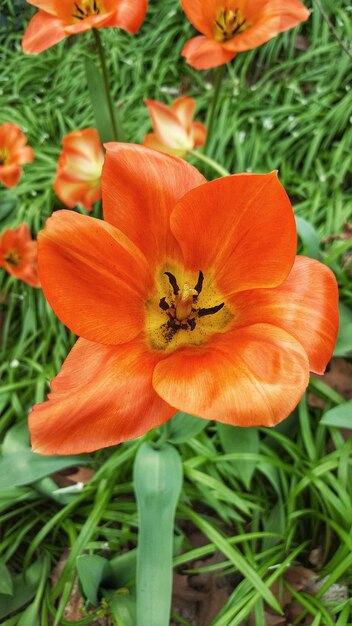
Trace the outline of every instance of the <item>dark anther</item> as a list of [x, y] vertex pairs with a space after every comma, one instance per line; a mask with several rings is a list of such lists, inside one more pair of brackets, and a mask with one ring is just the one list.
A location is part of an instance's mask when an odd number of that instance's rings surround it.
[[177, 296], [179, 292], [179, 287], [176, 280], [175, 276], [171, 273], [169, 272], [165, 272], [165, 275], [167, 275], [169, 279], [169, 281], [173, 289], [174, 295]]
[[94, 0], [93, 5], [95, 13], [96, 12], [98, 12], [98, 9], [96, 4], [96, 0]]
[[223, 26], [216, 20], [216, 23], [219, 28], [223, 31], [225, 30]]
[[170, 307], [168, 303], [167, 302], [165, 297], [164, 297], [160, 300], [159, 305], [159, 307], [163, 310], [165, 311], [169, 309]]
[[193, 331], [195, 329], [196, 325], [196, 321], [193, 319], [188, 319], [187, 321], [189, 328], [190, 326], [191, 331]]
[[75, 6], [78, 12], [83, 16], [85, 16], [85, 13], [84, 12], [76, 2], [75, 5]]
[[199, 294], [201, 293], [203, 285], [204, 277], [203, 272], [201, 271], [199, 271], [199, 275], [197, 283], [194, 288], [198, 293]]
[[220, 303], [222, 304], [213, 307], [200, 309], [198, 311], [198, 316], [200, 317], [214, 314], [221, 310], [224, 306], [224, 303]]
[[245, 23], [245, 21], [244, 21], [240, 23], [239, 23], [233, 31], [232, 30], [232, 35], [235, 35], [242, 27]]

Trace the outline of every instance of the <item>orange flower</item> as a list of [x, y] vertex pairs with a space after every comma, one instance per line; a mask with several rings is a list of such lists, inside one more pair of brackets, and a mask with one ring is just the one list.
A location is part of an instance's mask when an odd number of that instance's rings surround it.
[[93, 28], [112, 27], [117, 27], [134, 34], [138, 31], [145, 18], [148, 4], [148, 0], [96, 0], [27, 0], [28, 3], [33, 5], [40, 9], [34, 16], [29, 24], [22, 41], [23, 51], [28, 54], [37, 54], [51, 47], [69, 35], [81, 33]]
[[40, 287], [40, 282], [38, 274], [37, 259], [37, 242], [32, 240], [28, 225], [22, 224], [14, 230], [12, 229], [5, 230], [0, 237], [0, 267], [4, 268], [8, 273], [34, 287]]
[[18, 126], [10, 122], [6, 122], [0, 126], [0, 180], [3, 185], [9, 188], [14, 187], [20, 180], [22, 173], [22, 164], [29, 163], [34, 160], [34, 152], [32, 148], [25, 145], [27, 141], [26, 137]]
[[225, 64], [234, 58], [237, 53], [255, 48], [275, 37], [279, 33], [290, 29], [309, 18], [309, 12], [299, 0], [181, 0], [182, 6], [189, 20], [202, 35], [194, 38], [187, 42], [182, 51], [188, 63], [197, 69], [207, 69]]
[[292, 208], [275, 172], [265, 175], [241, 174], [206, 182], [199, 172], [183, 160], [138, 146], [108, 143], [102, 179], [104, 221], [66, 211], [55, 212], [39, 236], [39, 267], [44, 293], [58, 317], [80, 337], [53, 383], [49, 401], [35, 406], [29, 418], [33, 449], [44, 454], [68, 454], [93, 450], [139, 436], [169, 419], [177, 410], [239, 426], [272, 426], [286, 417], [298, 403], [309, 382], [309, 370], [322, 373], [332, 353], [338, 328], [337, 283], [330, 269], [315, 260], [296, 256], [296, 229]]
[[146, 100], [152, 122], [154, 133], [150, 133], [145, 136], [143, 143], [146, 146], [167, 153], [182, 157], [186, 157], [189, 151], [195, 147], [204, 145], [206, 137], [206, 129], [204, 125], [198, 122], [193, 122], [195, 107], [195, 99], [187, 97], [180, 97], [173, 102], [170, 107], [167, 106], [154, 100]]
[[79, 203], [88, 211], [92, 211], [92, 204], [101, 198], [100, 178], [104, 159], [104, 152], [96, 129], [85, 129], [73, 132], [63, 137], [63, 149], [60, 155], [58, 165], [56, 176], [53, 186], [56, 194], [66, 206], [73, 208]]

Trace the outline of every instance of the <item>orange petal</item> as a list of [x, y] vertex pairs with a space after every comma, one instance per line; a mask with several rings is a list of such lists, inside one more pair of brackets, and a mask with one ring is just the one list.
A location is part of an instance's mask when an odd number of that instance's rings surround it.
[[22, 40], [22, 49], [27, 54], [37, 54], [51, 47], [67, 36], [60, 20], [44, 11], [40, 11], [34, 15], [29, 24]]
[[116, 12], [108, 25], [111, 26], [115, 26], [125, 30], [132, 34], [137, 33], [145, 18], [148, 6], [148, 0], [121, 0], [118, 4]]
[[101, 197], [101, 192], [100, 185], [92, 185], [92, 183], [83, 181], [76, 182], [71, 180], [67, 176], [60, 174], [62, 175], [58, 175], [53, 185], [54, 190], [59, 199], [69, 208], [73, 208], [80, 204], [88, 211], [92, 211], [94, 203], [98, 201]]
[[193, 67], [200, 70], [208, 69], [225, 64], [231, 60], [236, 56], [236, 52], [224, 48], [224, 46], [213, 39], [202, 36], [197, 36], [186, 43], [181, 52], [182, 56], [186, 58], [187, 63]]
[[31, 147], [27, 146], [26, 146], [20, 149], [20, 159], [21, 163], [30, 163], [34, 161], [35, 155], [34, 151]]
[[309, 382], [309, 368], [306, 354], [301, 345], [290, 335], [281, 329], [265, 324], [259, 324], [214, 337], [210, 344], [199, 349], [181, 348], [169, 357], [159, 362], [154, 370], [153, 385], [158, 394], [167, 402], [171, 402], [181, 410], [197, 416], [239, 426], [273, 426], [288, 416], [300, 400]]
[[29, 425], [33, 450], [42, 454], [71, 454], [92, 451], [138, 437], [171, 418], [175, 411], [156, 394], [152, 386], [152, 374], [157, 358], [146, 350], [142, 344], [135, 342], [120, 346], [104, 346], [79, 339], [67, 358], [59, 374], [51, 383], [52, 392], [49, 396], [49, 401], [35, 406], [29, 416]]
[[192, 126], [192, 131], [194, 143], [195, 147], [199, 146], [203, 146], [205, 143], [207, 134], [207, 130], [205, 126], [201, 123], [197, 122], [194, 122]]
[[80, 21], [73, 24], [69, 24], [65, 25], [65, 33], [68, 35], [72, 35], [82, 33], [87, 31], [93, 28], [97, 28], [108, 27], [113, 16], [113, 14], [109, 13], [103, 13], [105, 14], [92, 15], [83, 19]]
[[258, 323], [266, 323], [281, 327], [288, 332], [300, 342], [308, 355], [311, 371], [322, 374], [332, 355], [336, 340], [338, 329], [338, 287], [333, 273], [323, 264], [311, 259], [303, 257], [297, 257], [294, 265], [287, 279], [278, 288], [267, 290], [256, 290], [236, 294], [231, 301], [236, 315], [236, 327], [250, 325]]
[[108, 345], [128, 342], [139, 334], [144, 322], [144, 303], [146, 296], [152, 285], [147, 262], [141, 253], [126, 236], [115, 228], [100, 220], [63, 210], [55, 213], [47, 222], [45, 230], [40, 233], [38, 238], [39, 244], [38, 255], [40, 276], [44, 293], [55, 312], [64, 324], [77, 334], [89, 340]]
[[188, 134], [190, 132], [192, 127], [195, 109], [195, 99], [188, 97], [181, 97], [174, 100], [170, 107], [172, 111], [177, 117], [179, 121]]
[[181, 0], [181, 4], [184, 11], [190, 21], [198, 31], [211, 38], [214, 33], [214, 25], [218, 12], [225, 7], [226, 0]]
[[183, 150], [177, 150], [166, 146], [159, 141], [155, 133], [147, 133], [143, 140], [143, 145], [148, 148], [171, 155], [180, 157], [181, 159], [187, 155], [187, 151]]
[[36, 7], [48, 13], [53, 15], [57, 15], [57, 0], [27, 0], [27, 3]]
[[288, 275], [295, 260], [296, 244], [296, 227], [292, 208], [286, 192], [278, 180], [276, 172], [264, 175], [242, 174], [221, 178], [194, 189], [181, 199], [172, 213], [170, 221], [171, 228], [183, 252], [186, 268], [196, 272], [200, 270], [214, 272], [217, 285], [224, 297], [236, 292], [256, 288], [275, 287], [283, 282]]
[[188, 191], [205, 182], [204, 177], [193, 167], [184, 161], [143, 147], [130, 144], [107, 143], [105, 147], [107, 151], [101, 181], [103, 193], [103, 207], [105, 219], [125, 233], [145, 255], [151, 267], [169, 257], [176, 260], [181, 258], [179, 247], [170, 230], [170, 215], [177, 201]]
[[148, 108], [152, 122], [153, 128], [156, 136], [160, 143], [169, 148], [186, 151], [192, 149], [193, 145], [191, 139], [187, 134], [186, 130], [183, 126], [175, 112], [165, 105], [154, 100], [147, 100], [146, 98], [145, 102]]
[[298, 0], [277, 0], [274, 2], [263, 2], [263, 0], [248, 0], [245, 7], [244, 12], [246, 18], [252, 25], [246, 30], [224, 44], [225, 49], [237, 52], [255, 48], [275, 37], [279, 33], [291, 29], [309, 18], [310, 13], [306, 7]]
[[11, 188], [17, 185], [21, 177], [22, 173], [22, 167], [17, 165], [7, 165], [3, 166], [0, 166], [0, 180], [5, 187]]

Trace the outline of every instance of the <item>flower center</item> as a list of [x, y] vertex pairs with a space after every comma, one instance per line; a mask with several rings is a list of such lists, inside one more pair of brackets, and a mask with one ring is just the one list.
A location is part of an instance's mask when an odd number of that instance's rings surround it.
[[0, 149], [0, 166], [4, 165], [8, 162], [9, 156], [9, 155], [6, 149], [2, 148], [4, 149]]
[[206, 280], [201, 270], [199, 272], [196, 284], [192, 287], [191, 279], [182, 281], [184, 287], [180, 288], [175, 273], [168, 271], [163, 271], [159, 277], [157, 290], [146, 304], [147, 315], [146, 320], [146, 330], [152, 349], [172, 350], [183, 345], [201, 345], [211, 335], [215, 332], [223, 332], [233, 318], [233, 314], [225, 303], [221, 301], [221, 295], [217, 292], [211, 279]]
[[11, 249], [5, 254], [3, 258], [4, 262], [11, 266], [15, 268], [19, 266], [21, 262], [21, 256], [16, 249]]
[[242, 16], [239, 11], [239, 9], [232, 10], [224, 8], [219, 11], [217, 18], [214, 24], [214, 34], [216, 41], [221, 43], [226, 42], [231, 39], [236, 35], [245, 31], [250, 25]]
[[73, 6], [73, 11], [72, 15], [75, 19], [80, 20], [105, 12], [104, 9], [104, 5], [102, 0], [80, 0], [75, 2]]

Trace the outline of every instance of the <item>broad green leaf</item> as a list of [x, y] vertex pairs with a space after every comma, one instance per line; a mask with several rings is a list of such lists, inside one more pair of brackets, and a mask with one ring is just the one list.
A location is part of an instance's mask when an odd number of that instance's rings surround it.
[[[217, 427], [222, 447], [226, 454], [237, 453], [257, 453], [259, 450], [259, 444], [260, 442], [258, 428], [244, 428], [232, 426], [226, 424], [218, 423]], [[250, 488], [251, 479], [256, 467], [256, 463], [251, 461], [243, 461], [233, 465], [233, 473], [240, 478], [248, 489]]]
[[9, 595], [13, 595], [13, 583], [11, 575], [4, 561], [0, 559], [0, 594]]
[[352, 310], [343, 303], [339, 303], [339, 308], [340, 322], [338, 335], [336, 344], [334, 352], [334, 356], [338, 356], [340, 357], [347, 356], [352, 353]]
[[97, 606], [98, 602], [98, 593], [99, 587], [102, 581], [106, 576], [109, 571], [109, 564], [108, 560], [98, 555], [82, 555], [77, 558], [77, 570], [84, 595], [92, 605]]
[[299, 216], [295, 216], [298, 236], [302, 243], [303, 248], [302, 253], [303, 254], [314, 259], [318, 259], [320, 255], [319, 256], [320, 241], [319, 237], [316, 231], [312, 225], [308, 221], [303, 218]]
[[125, 587], [135, 578], [136, 572], [137, 549], [134, 549], [115, 557], [109, 561], [109, 569], [104, 579], [104, 583], [105, 583], [114, 588]]
[[136, 601], [135, 597], [128, 594], [116, 593], [110, 596], [108, 600], [109, 607], [112, 615], [116, 621], [116, 626], [136, 626], [137, 621], [136, 608]]
[[[271, 509], [269, 513], [263, 520], [263, 527], [265, 532], [270, 533], [276, 533], [283, 534], [285, 527], [285, 509], [281, 498], [279, 498], [276, 503]], [[277, 544], [280, 539], [279, 537], [267, 536], [263, 538], [262, 547], [263, 551], [268, 549]]]
[[352, 429], [352, 399], [327, 411], [323, 416], [320, 422], [321, 425], [334, 427], [339, 428], [343, 428]]
[[22, 420], [14, 425], [11, 429], [8, 430], [4, 438], [3, 443], [1, 449], [2, 455], [6, 455], [11, 453], [15, 453], [26, 448], [29, 449], [29, 432], [27, 422], [26, 420]]
[[29, 602], [34, 596], [37, 590], [41, 577], [42, 570], [45, 565], [43, 559], [39, 559], [25, 571], [26, 572], [15, 577], [13, 581], [13, 595], [0, 594], [0, 620], [15, 611], [16, 611]]
[[22, 614], [16, 626], [40, 626], [40, 624], [37, 604], [33, 603], [28, 606]]
[[168, 441], [177, 444], [186, 442], [191, 438], [202, 432], [209, 422], [208, 420], [202, 419], [183, 412], [178, 412], [170, 421], [168, 424], [169, 428], [169, 432]]
[[[113, 127], [109, 105], [106, 95], [104, 80], [100, 69], [91, 58], [85, 57], [85, 66], [88, 89], [97, 127], [101, 141], [104, 143], [112, 141], [123, 140], [120, 124], [116, 107], [113, 104], [113, 112], [115, 128]], [[116, 137], [116, 128], [118, 136]]]
[[88, 462], [87, 457], [81, 456], [53, 456], [49, 457], [40, 455], [34, 453], [28, 448], [7, 454], [0, 459], [0, 489], [9, 489], [14, 487], [32, 483], [54, 472], [61, 470], [65, 468], [84, 464]]

